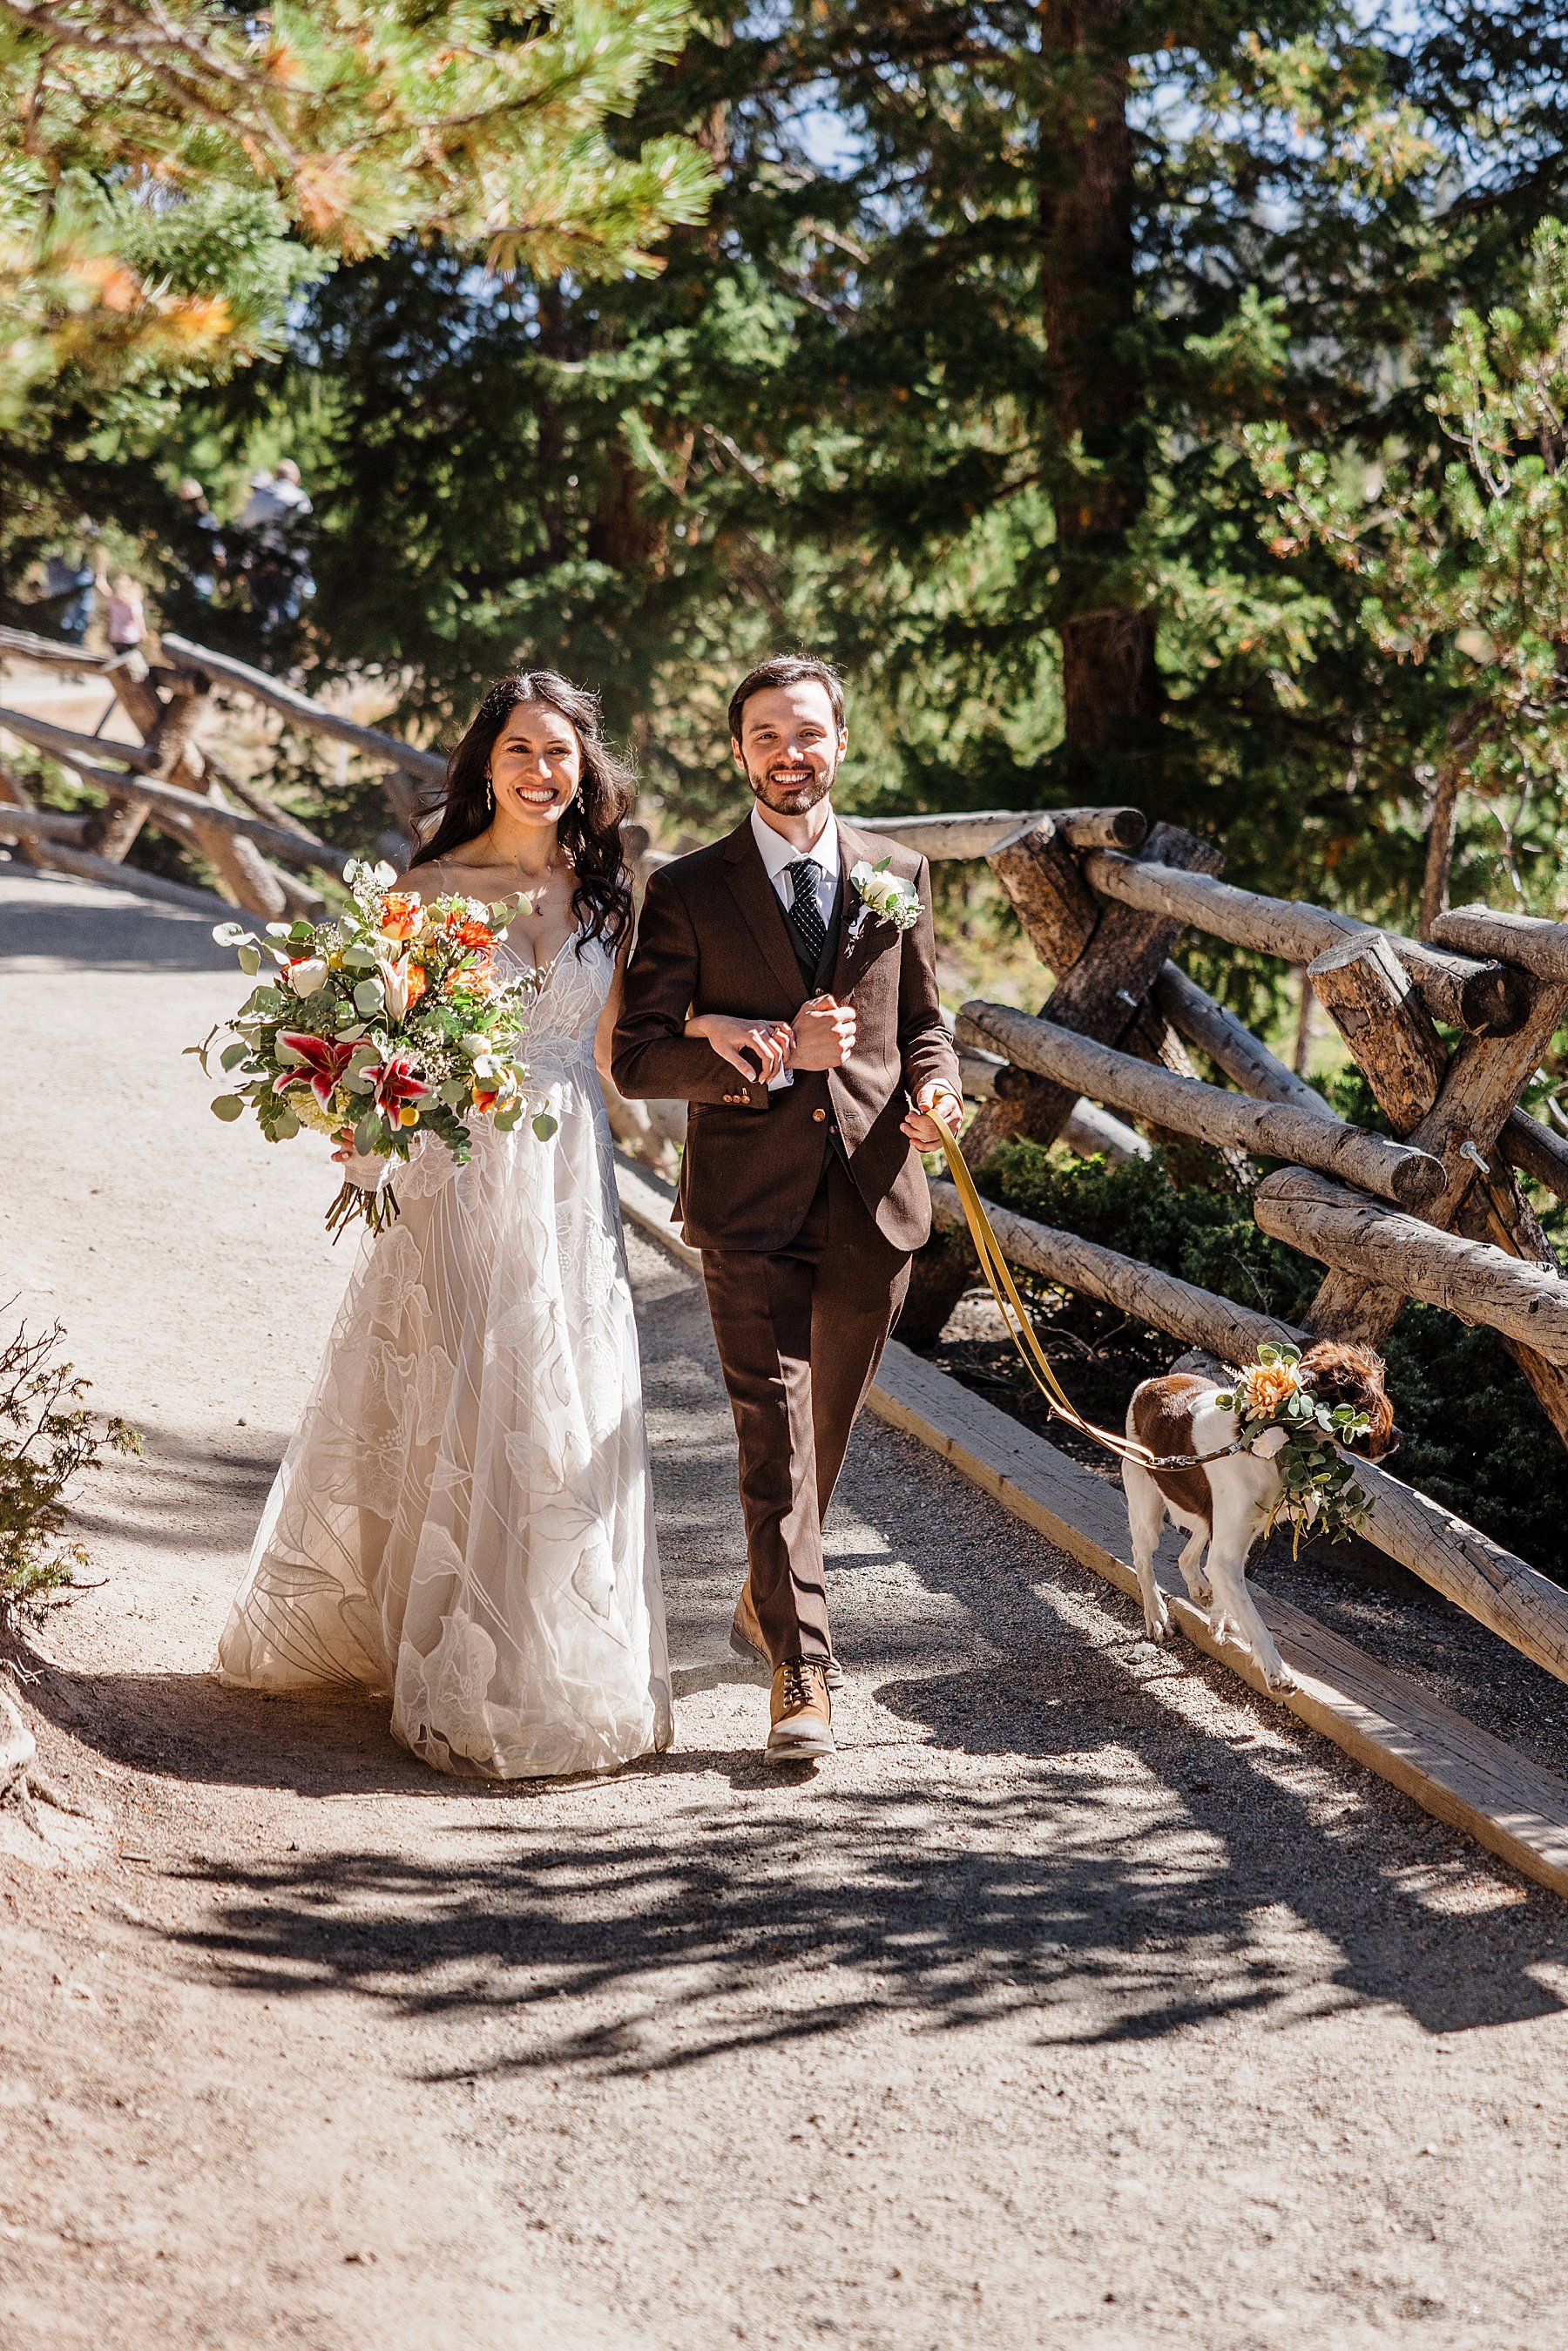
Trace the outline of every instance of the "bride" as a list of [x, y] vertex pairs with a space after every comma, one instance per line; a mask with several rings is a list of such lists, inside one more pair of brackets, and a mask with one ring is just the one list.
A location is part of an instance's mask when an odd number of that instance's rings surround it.
[[[559, 1126], [549, 1141], [476, 1123], [472, 1163], [459, 1167], [442, 1146], [421, 1143], [394, 1176], [400, 1218], [364, 1247], [303, 1418], [278, 1473], [219, 1647], [218, 1670], [229, 1683], [275, 1689], [355, 1687], [391, 1694], [393, 1735], [440, 1771], [507, 1779], [607, 1770], [672, 1742], [670, 1688], [635, 1335], [607, 1123], [593, 1062], [606, 1069], [632, 914], [619, 839], [630, 779], [601, 742], [595, 701], [553, 673], [539, 670], [497, 682], [451, 758], [441, 819], [399, 887], [516, 904], [500, 953], [537, 983], [518, 1052]], [[373, 1185], [389, 1164], [340, 1155], [355, 1180]]]

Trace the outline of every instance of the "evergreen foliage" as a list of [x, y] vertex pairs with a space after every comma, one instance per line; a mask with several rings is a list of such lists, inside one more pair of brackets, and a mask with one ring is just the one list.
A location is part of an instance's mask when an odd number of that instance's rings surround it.
[[1382, 465], [1357, 468], [1322, 445], [1293, 450], [1281, 426], [1253, 427], [1247, 435], [1262, 482], [1278, 501], [1285, 525], [1281, 551], [1321, 545], [1360, 589], [1359, 622], [1377, 653], [1430, 667], [1434, 688], [1421, 715], [1428, 733], [1399, 747], [1430, 778], [1436, 815], [1427, 874], [1428, 919], [1446, 900], [1454, 802], [1468, 785], [1490, 803], [1521, 895], [1518, 847], [1559, 849], [1565, 831], [1562, 788], [1568, 778], [1568, 700], [1563, 676], [1568, 605], [1568, 230], [1551, 220], [1532, 236], [1518, 307], [1459, 312], [1426, 402], [1448, 450], [1439, 470], [1426, 434], [1416, 444], [1396, 444]]

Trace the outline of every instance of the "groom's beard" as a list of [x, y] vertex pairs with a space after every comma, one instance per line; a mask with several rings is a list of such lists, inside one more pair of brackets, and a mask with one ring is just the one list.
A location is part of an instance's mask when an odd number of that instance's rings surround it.
[[748, 783], [755, 796], [775, 812], [794, 815], [806, 812], [828, 797], [836, 777], [836, 766], [825, 776], [814, 772], [805, 783], [775, 782], [772, 769], [756, 769], [748, 765], [747, 770]]

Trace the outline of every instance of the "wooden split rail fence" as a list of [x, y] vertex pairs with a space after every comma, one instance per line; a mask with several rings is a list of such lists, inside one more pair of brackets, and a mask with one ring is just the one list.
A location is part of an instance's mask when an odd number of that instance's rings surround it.
[[322, 895], [304, 877], [313, 871], [340, 872], [348, 852], [318, 837], [214, 747], [201, 723], [214, 684], [277, 712], [296, 727], [347, 745], [379, 766], [392, 824], [403, 836], [411, 832], [422, 793], [443, 782], [445, 759], [376, 728], [358, 724], [266, 673], [172, 634], [162, 639], [157, 662], [91, 652], [18, 630], [0, 628], [0, 658], [103, 679], [140, 739], [132, 743], [84, 735], [0, 704], [0, 732], [43, 753], [104, 797], [104, 805], [82, 815], [43, 809], [14, 764], [0, 758], [0, 837], [28, 862], [186, 906], [210, 906], [210, 896], [124, 864], [143, 823], [203, 855], [214, 872], [222, 902], [266, 920], [324, 911]]
[[[1471, 907], [1441, 916], [1431, 942], [1410, 940], [1323, 909], [1235, 888], [1219, 881], [1220, 852], [1192, 835], [1124, 809], [1011, 816], [883, 820], [882, 829], [930, 856], [984, 856], [1056, 984], [1038, 1014], [975, 1000], [956, 1019], [960, 1051], [988, 1057], [966, 1148], [973, 1165], [1005, 1139], [1058, 1140], [1084, 1098], [1134, 1119], [1151, 1138], [1208, 1145], [1243, 1176], [1260, 1228], [1322, 1263], [1325, 1275], [1301, 1330], [1105, 1248], [998, 1208], [992, 1220], [1009, 1259], [1051, 1283], [1081, 1291], [1227, 1363], [1246, 1359], [1264, 1339], [1385, 1338], [1407, 1296], [1496, 1330], [1568, 1442], [1568, 1285], [1517, 1174], [1568, 1198], [1568, 1145], [1518, 1102], [1568, 1010], [1568, 926]], [[1371, 1499], [1367, 1538], [1545, 1668], [1568, 1680], [1568, 1592], [1379, 1467], [1357, 1466]], [[1170, 958], [1179, 933], [1188, 926], [1301, 967], [1388, 1120], [1394, 1141], [1352, 1126]], [[901, 1335], [918, 1344], [934, 1337], [973, 1273], [957, 1195], [942, 1180], [932, 1184], [938, 1237], [918, 1265]], [[1254, 1185], [1250, 1156], [1288, 1163]], [[1204, 1081], [1187, 1049], [1195, 1048], [1228, 1085]]]

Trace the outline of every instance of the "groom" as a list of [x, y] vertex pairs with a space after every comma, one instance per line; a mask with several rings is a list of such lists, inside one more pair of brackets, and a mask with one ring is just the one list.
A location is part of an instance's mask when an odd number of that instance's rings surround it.
[[765, 663], [740, 683], [728, 706], [732, 752], [754, 796], [750, 816], [730, 835], [656, 872], [650, 882], [612, 1049], [614, 1082], [627, 1097], [682, 1097], [691, 1105], [676, 1213], [702, 1257], [709, 1307], [737, 1431], [749, 1570], [736, 1609], [734, 1643], [765, 1653], [774, 1668], [767, 1761], [784, 1763], [832, 1751], [830, 1686], [837, 1686], [823, 1572], [821, 1523], [857, 1412], [906, 1291], [910, 1256], [930, 1231], [928, 1188], [917, 1153], [940, 1144], [932, 1110], [955, 1127], [961, 1114], [956, 1057], [940, 1015], [926, 862], [893, 846], [890, 869], [918, 893], [918, 919], [904, 930], [866, 907], [849, 878], [856, 862], [882, 862], [890, 845], [838, 820], [829, 796], [847, 744], [841, 684], [825, 663], [788, 656]]

